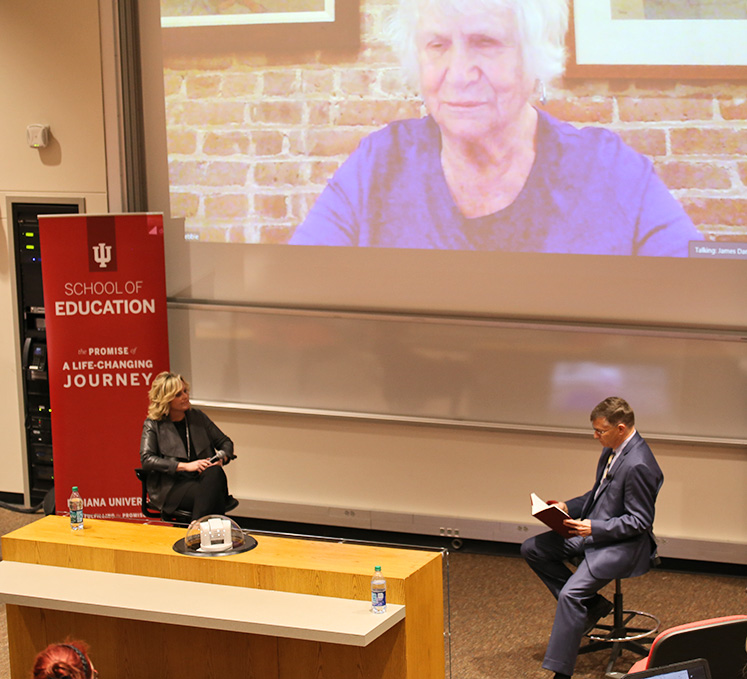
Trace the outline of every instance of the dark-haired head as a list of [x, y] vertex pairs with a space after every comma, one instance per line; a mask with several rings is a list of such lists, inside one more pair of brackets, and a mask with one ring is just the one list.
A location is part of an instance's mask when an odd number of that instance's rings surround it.
[[38, 654], [33, 665], [32, 679], [95, 679], [98, 675], [88, 655], [88, 645], [81, 641], [68, 641], [70, 642], [52, 644]]
[[619, 397], [608, 397], [594, 408], [589, 419], [593, 422], [596, 418], [605, 418], [609, 424], [615, 426], [621, 423], [630, 428], [634, 427], [635, 421], [634, 411], [626, 401]]

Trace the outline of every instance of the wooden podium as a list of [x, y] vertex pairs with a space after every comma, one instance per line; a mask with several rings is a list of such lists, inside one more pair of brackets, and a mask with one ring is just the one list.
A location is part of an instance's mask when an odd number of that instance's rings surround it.
[[[183, 528], [86, 519], [83, 534], [72, 534], [67, 516], [48, 516], [2, 537], [2, 551], [8, 577], [0, 586], [0, 596], [6, 601], [11, 678], [27, 677], [35, 654], [48, 644], [78, 637], [91, 645], [91, 656], [102, 677], [178, 679], [193, 677], [223, 679], [234, 676], [264, 679], [436, 679], [444, 676], [442, 555], [438, 552], [257, 535], [258, 547], [242, 554], [206, 557], [177, 554], [171, 546], [186, 534]], [[381, 565], [387, 581], [388, 602], [394, 604], [384, 617], [370, 613], [370, 580], [374, 565]], [[45, 595], [37, 595], [33, 580], [46, 580]]]

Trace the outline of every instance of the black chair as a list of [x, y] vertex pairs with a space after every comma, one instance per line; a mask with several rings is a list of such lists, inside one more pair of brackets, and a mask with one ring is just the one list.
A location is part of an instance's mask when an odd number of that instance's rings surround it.
[[578, 649], [580, 654], [611, 648], [611, 654], [604, 675], [610, 679], [618, 679], [624, 676], [626, 672], [615, 672], [613, 667], [624, 649], [647, 657], [652, 639], [660, 627], [660, 621], [655, 615], [641, 611], [624, 609], [621, 579], [616, 579], [611, 623], [603, 622], [608, 618], [602, 618], [587, 635], [590, 642]]
[[140, 467], [135, 469], [135, 473], [141, 484], [141, 510], [144, 516], [148, 518], [161, 520], [167, 522], [172, 523], [189, 524], [192, 519], [191, 512], [178, 509], [172, 514], [167, 513], [160, 510], [150, 501], [147, 491], [147, 485], [148, 471]]
[[[141, 510], [143, 515], [148, 518], [161, 520], [170, 523], [189, 524], [192, 520], [191, 512], [185, 510], [179, 509], [172, 513], [167, 513], [159, 509], [150, 501], [147, 491], [147, 482], [148, 472], [143, 468], [139, 467], [135, 469], [135, 473], [141, 484]], [[229, 496], [226, 508], [226, 513], [236, 508], [239, 503], [233, 496]]]

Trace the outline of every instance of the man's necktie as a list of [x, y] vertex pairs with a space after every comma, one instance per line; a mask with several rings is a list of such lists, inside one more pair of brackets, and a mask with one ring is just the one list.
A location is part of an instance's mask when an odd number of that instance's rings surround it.
[[608, 459], [603, 475], [602, 480], [606, 479], [608, 476], [612, 463], [614, 459], [615, 455], [614, 451], [611, 451], [609, 455]]
[[611, 451], [608, 458], [602, 477], [594, 495], [592, 505], [596, 500], [601, 491], [604, 481], [608, 476], [610, 468], [615, 456], [614, 451]]

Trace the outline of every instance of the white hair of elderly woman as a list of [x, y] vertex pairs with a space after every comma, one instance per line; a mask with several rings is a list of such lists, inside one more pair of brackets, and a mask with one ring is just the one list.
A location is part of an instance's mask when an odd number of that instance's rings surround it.
[[418, 23], [421, 14], [430, 10], [439, 10], [463, 14], [476, 10], [491, 10], [508, 9], [515, 15], [518, 37], [521, 45], [525, 75], [543, 86], [563, 73], [565, 62], [565, 37], [568, 25], [568, 0], [399, 0], [398, 6], [389, 20], [386, 33], [388, 40], [398, 56], [409, 83], [419, 90], [419, 72], [416, 39]]

